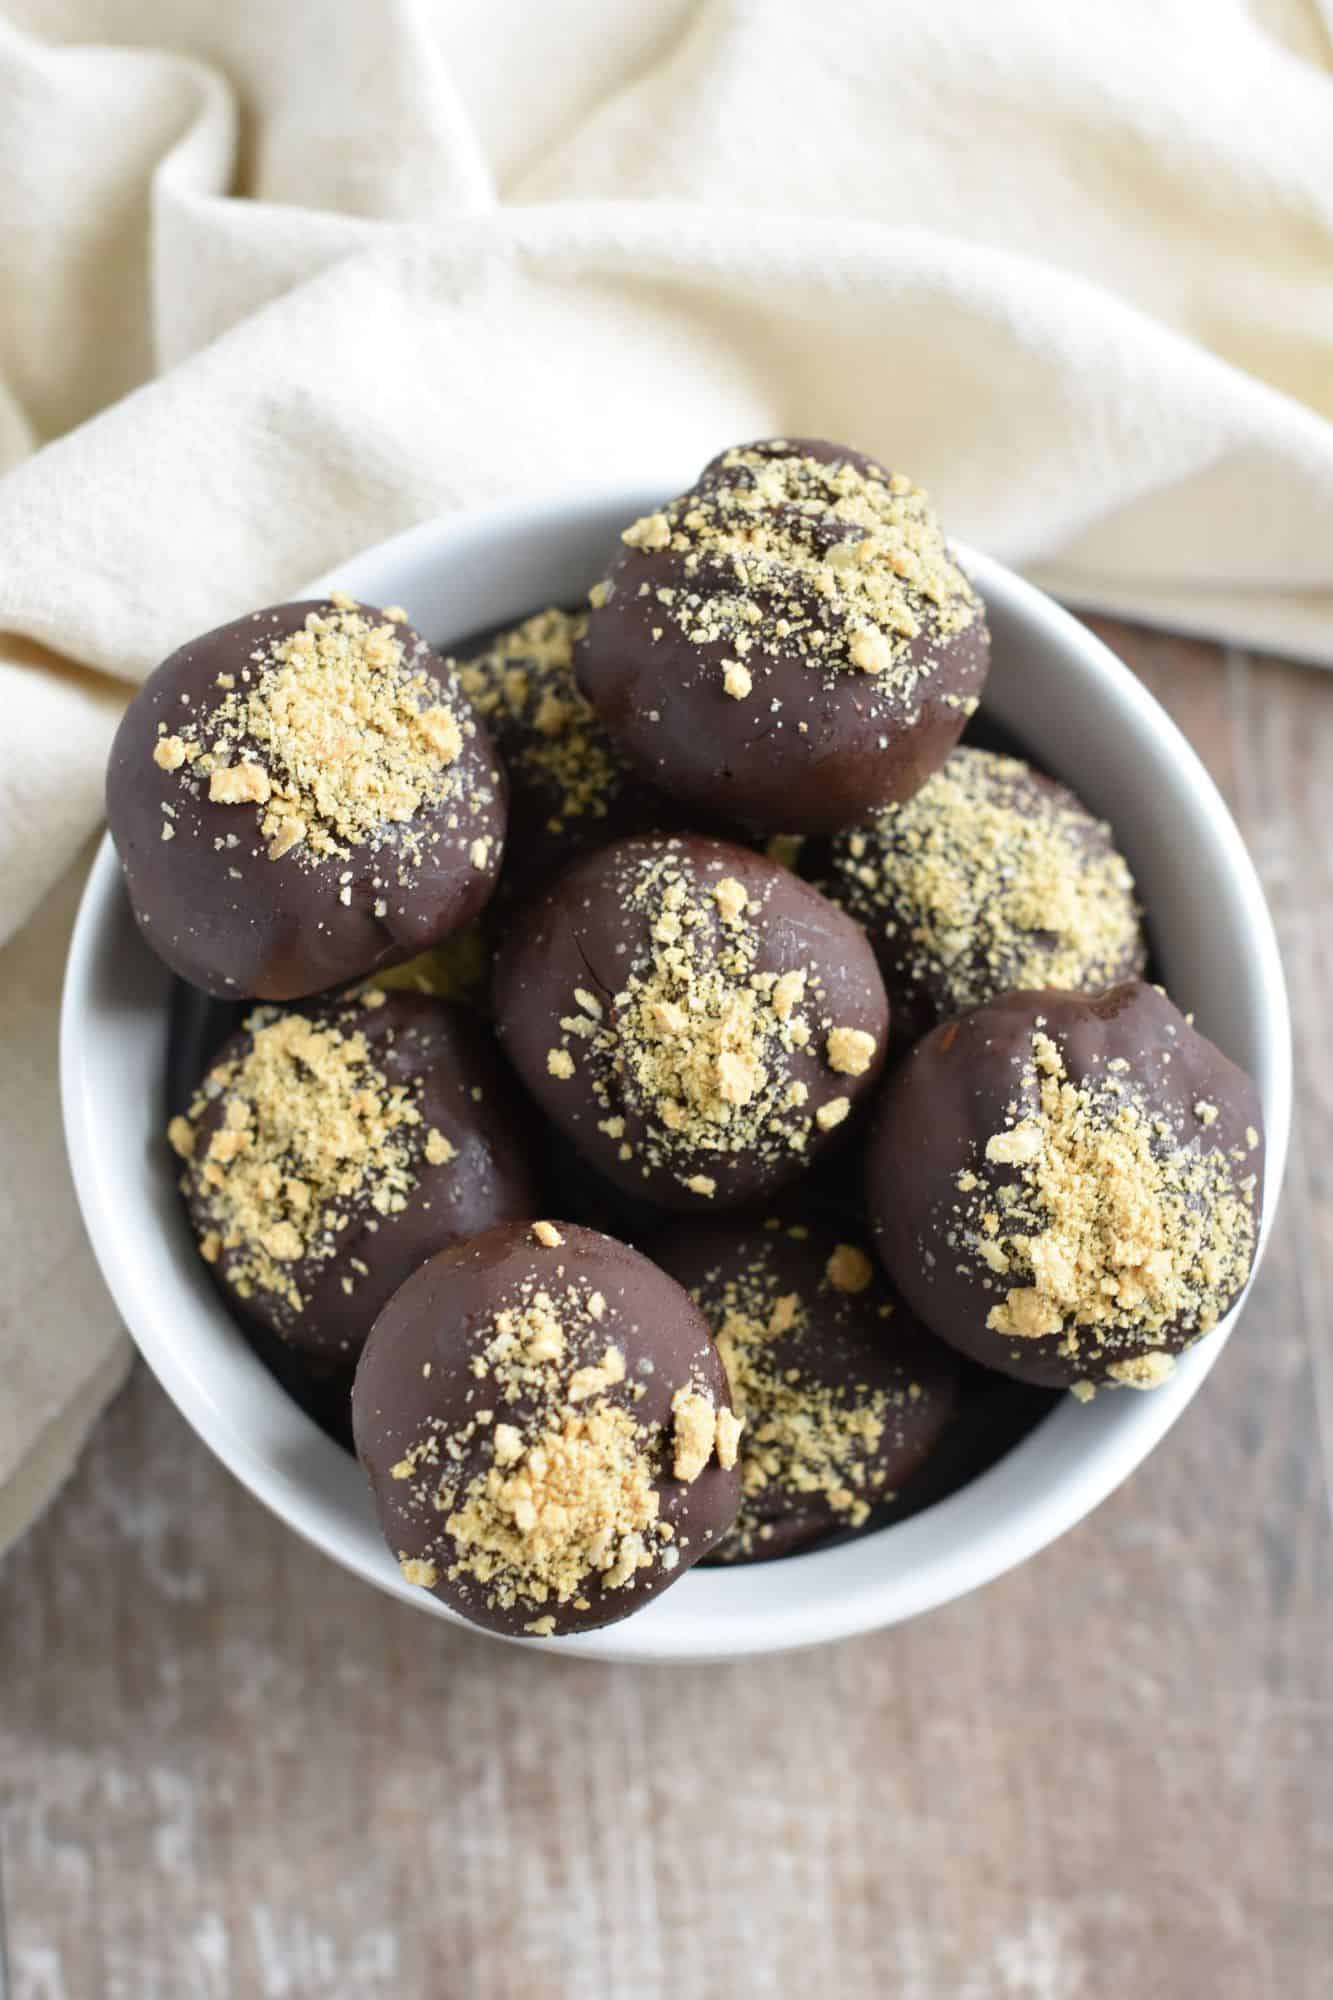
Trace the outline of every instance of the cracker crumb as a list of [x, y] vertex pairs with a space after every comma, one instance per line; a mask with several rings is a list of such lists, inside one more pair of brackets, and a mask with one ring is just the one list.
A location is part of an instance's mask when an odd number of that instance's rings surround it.
[[280, 819], [273, 828], [272, 837], [267, 848], [267, 855], [270, 860], [281, 859], [304, 841], [308, 830], [306, 823], [301, 817], [292, 815]]
[[770, 1002], [773, 1011], [780, 1019], [787, 1020], [803, 999], [807, 976], [803, 970], [793, 969], [780, 975], [773, 988]]
[[434, 1587], [439, 1580], [439, 1571], [434, 1561], [402, 1557], [399, 1563], [400, 1571], [404, 1581], [410, 1585], [430, 1589]]
[[209, 780], [209, 796], [213, 802], [222, 804], [265, 803], [269, 798], [271, 789], [267, 772], [260, 766], [251, 762], [212, 769]]
[[511, 1424], [503, 1422], [494, 1425], [492, 1433], [492, 1453], [495, 1464], [502, 1467], [517, 1463], [523, 1455], [523, 1437], [519, 1429]]
[[555, 1047], [547, 1051], [546, 1065], [548, 1073], [553, 1077], [562, 1080], [568, 1080], [574, 1075], [575, 1067], [573, 1059], [567, 1050]]
[[752, 690], [752, 677], [748, 669], [738, 661], [731, 660], [726, 663], [723, 673], [723, 686], [725, 694], [736, 700], [742, 700], [748, 697]]
[[826, 1267], [826, 1276], [835, 1289], [852, 1294], [860, 1293], [868, 1287], [873, 1277], [873, 1266], [868, 1256], [856, 1246], [846, 1243], [839, 1243], [829, 1257]]
[[697, 1173], [687, 1178], [684, 1184], [688, 1190], [705, 1198], [712, 1198], [716, 1191], [716, 1182], [714, 1178], [701, 1173]]
[[714, 1446], [719, 1466], [724, 1471], [732, 1470], [737, 1464], [740, 1440], [744, 1426], [743, 1421], [733, 1410], [723, 1406], [716, 1411], [715, 1437]]
[[666, 514], [661, 511], [639, 519], [622, 533], [622, 540], [631, 547], [648, 552], [655, 552], [667, 548], [671, 541], [671, 526]]
[[446, 1164], [455, 1159], [457, 1150], [450, 1140], [436, 1128], [431, 1128], [427, 1134], [424, 1149], [424, 1155], [428, 1164], [435, 1166]]
[[576, 1369], [570, 1379], [567, 1391], [568, 1402], [576, 1404], [603, 1393], [625, 1379], [625, 1365], [623, 1353], [616, 1347], [607, 1347], [598, 1362]]
[[167, 735], [158, 739], [153, 750], [153, 760], [162, 770], [170, 772], [178, 770], [185, 763], [187, 754], [185, 741], [177, 735]]
[[889, 640], [883, 632], [873, 627], [862, 627], [852, 633], [849, 643], [849, 655], [854, 665], [863, 671], [872, 674], [882, 674], [892, 665], [893, 653]]
[[535, 1240], [545, 1247], [554, 1248], [563, 1246], [564, 1239], [554, 1224], [545, 1220], [540, 1220], [533, 1223], [531, 1232]]
[[827, 1034], [826, 1057], [829, 1065], [835, 1072], [858, 1076], [868, 1072], [876, 1052], [875, 1037], [864, 1030], [846, 1027], [835, 1027]]
[[850, 1111], [850, 1100], [845, 1096], [838, 1096], [828, 1101], [816, 1111], [815, 1121], [820, 1130], [827, 1131], [834, 1129], [846, 1119]]
[[714, 888], [713, 895], [724, 922], [734, 923], [744, 915], [748, 905], [747, 893], [741, 883], [733, 877], [724, 877]]
[[1153, 1350], [1146, 1353], [1111, 1362], [1107, 1369], [1108, 1376], [1119, 1384], [1146, 1392], [1158, 1387], [1171, 1377], [1175, 1369], [1175, 1362], [1172, 1356], [1159, 1350]]
[[717, 1411], [711, 1397], [693, 1388], [680, 1388], [672, 1398], [673, 1436], [674, 1444], [673, 1475], [678, 1480], [690, 1485], [705, 1468], [714, 1452], [717, 1428]]

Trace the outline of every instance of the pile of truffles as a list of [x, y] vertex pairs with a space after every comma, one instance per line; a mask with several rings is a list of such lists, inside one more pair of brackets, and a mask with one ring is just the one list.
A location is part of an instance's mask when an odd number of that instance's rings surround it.
[[290, 1359], [345, 1414], [401, 1575], [472, 1622], [515, 1637], [583, 1631], [632, 1614], [699, 1561], [765, 1561], [879, 1525], [913, 1503], [1002, 1378], [1087, 1399], [1104, 1385], [1151, 1389], [1228, 1310], [1249, 1278], [1261, 1210], [1263, 1149], [1255, 1088], [1153, 985], [1132, 876], [1108, 828], [1047, 774], [961, 737], [980, 704], [990, 657], [985, 609], [919, 488], [858, 452], [821, 441], [774, 439], [724, 451], [688, 491], [626, 527], [582, 607], [545, 607], [456, 660], [435, 650], [400, 610], [331, 598], [261, 610], [185, 645], [152, 674], [126, 713], [110, 758], [106, 807], [133, 911], [147, 943], [226, 1022], [179, 1090], [167, 1134], [200, 1256], [243, 1329]]

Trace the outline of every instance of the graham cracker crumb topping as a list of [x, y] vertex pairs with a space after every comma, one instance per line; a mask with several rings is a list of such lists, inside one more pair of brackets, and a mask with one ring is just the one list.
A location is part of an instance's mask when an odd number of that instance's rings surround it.
[[[679, 843], [667, 842], [647, 852], [630, 852], [616, 888], [623, 907], [648, 920], [648, 943], [631, 958], [622, 988], [594, 1013], [572, 992], [570, 1013], [561, 1019], [562, 1045], [547, 1052], [547, 1071], [561, 1078], [586, 1065], [595, 1099], [606, 1115], [599, 1128], [613, 1137], [624, 1137], [623, 1105], [637, 1106], [649, 1128], [636, 1147], [625, 1139], [621, 1158], [639, 1154], [647, 1167], [671, 1170], [681, 1185], [707, 1198], [716, 1191], [716, 1176], [700, 1169], [699, 1155], [753, 1152], [772, 1158], [804, 1150], [817, 1120], [804, 1108], [809, 1091], [790, 1077], [790, 1057], [809, 1043], [821, 986], [815, 965], [776, 974], [759, 968], [764, 903], [733, 877], [686, 864]], [[855, 1074], [866, 1070], [876, 1047], [873, 1037], [857, 1029], [833, 1029], [828, 1050]]]
[[827, 1281], [838, 1291], [855, 1294], [867, 1289], [873, 1277], [873, 1266], [868, 1256], [856, 1246], [840, 1242], [830, 1255], [826, 1268]]
[[[173, 1118], [167, 1134], [175, 1151], [189, 1162], [188, 1183], [218, 1256], [225, 1254], [227, 1282], [241, 1299], [263, 1291], [294, 1316], [304, 1309], [299, 1266], [337, 1256], [348, 1220], [367, 1207], [384, 1219], [403, 1210], [425, 1163], [442, 1164], [455, 1157], [453, 1147], [440, 1132], [422, 1129], [419, 1086], [389, 1081], [359, 1028], [264, 1007], [245, 1023], [252, 1042], [243, 1054], [215, 1065], [196, 1094], [186, 1118]], [[204, 1114], [220, 1101], [223, 1118], [205, 1135], [200, 1128]]]
[[[441, 700], [441, 683], [423, 671], [394, 622], [376, 622], [340, 592], [327, 610], [312, 610], [295, 633], [260, 641], [243, 676], [218, 676], [221, 699], [154, 746], [154, 761], [195, 790], [205, 781], [210, 801], [255, 809], [259, 836], [273, 861], [297, 852], [303, 866], [391, 840], [405, 864], [421, 860], [421, 832], [411, 824], [421, 814], [464, 792], [454, 767], [475, 724]], [[487, 791], [466, 801], [472, 809], [491, 802]]]
[[1039, 1029], [1031, 1037], [1031, 1059], [1022, 1072], [1022, 1101], [1014, 1104], [1010, 1125], [990, 1136], [983, 1153], [986, 1165], [1013, 1170], [1000, 1176], [967, 1170], [958, 1176], [957, 1238], [1004, 1294], [987, 1315], [990, 1328], [1018, 1339], [1062, 1335], [1061, 1352], [1077, 1357], [1085, 1347], [1119, 1354], [1113, 1378], [1148, 1387], [1169, 1371], [1169, 1357], [1151, 1352], [1182, 1328], [1193, 1335], [1209, 1331], [1248, 1277], [1255, 1241], [1254, 1180], [1196, 1131], [1180, 1134], [1121, 1069], [1076, 1084], [1069, 1079], [1059, 1045]]
[[[411, 1479], [407, 1505], [444, 1529], [432, 1550], [433, 1568], [479, 1588], [490, 1606], [531, 1608], [540, 1615], [526, 1630], [550, 1630], [543, 1607], [571, 1603], [587, 1608], [586, 1590], [596, 1579], [607, 1592], [623, 1589], [649, 1566], [669, 1567], [674, 1529], [660, 1519], [660, 1482], [668, 1476], [695, 1479], [714, 1451], [715, 1415], [712, 1401], [693, 1385], [676, 1394], [670, 1427], [638, 1421], [623, 1350], [607, 1339], [608, 1301], [573, 1285], [543, 1282], [533, 1271], [481, 1329], [471, 1370], [488, 1405], [505, 1406], [505, 1418], [483, 1425], [480, 1412], [451, 1429], [444, 1418], [432, 1419], [404, 1455]], [[696, 1418], [707, 1405], [709, 1442], [701, 1457]]]
[[[742, 1475], [743, 1501], [734, 1534], [744, 1549], [754, 1547], [762, 1521], [772, 1510], [771, 1496], [799, 1503], [798, 1496], [818, 1496], [846, 1526], [862, 1526], [885, 1483], [874, 1462], [886, 1430], [909, 1397], [850, 1379], [838, 1383], [821, 1379], [816, 1351], [809, 1343], [812, 1300], [795, 1291], [781, 1291], [778, 1277], [761, 1250], [733, 1278], [714, 1277], [696, 1290], [696, 1298], [713, 1328], [731, 1391]], [[827, 1271], [816, 1286], [815, 1297], [834, 1286]], [[851, 1246], [841, 1246], [849, 1255], [863, 1255]]]
[[874, 1037], [865, 1031], [846, 1027], [835, 1027], [828, 1035], [826, 1053], [829, 1066], [836, 1072], [856, 1076], [864, 1074], [869, 1068], [875, 1057], [876, 1045]]
[[[675, 557], [684, 586], [656, 593], [665, 618], [694, 645], [725, 643], [737, 658], [723, 667], [726, 693], [744, 700], [752, 678], [744, 656], [774, 640], [816, 671], [863, 673], [890, 697], [908, 702], [935, 667], [935, 650], [981, 617], [980, 602], [950, 553], [926, 495], [908, 479], [844, 461], [824, 463], [778, 441], [765, 448], [739, 447], [728, 452], [700, 485], [627, 528], [622, 539], [632, 550]], [[603, 605], [616, 588], [614, 577], [595, 587], [592, 602]]]
[[578, 686], [573, 672], [573, 647], [586, 628], [586, 615], [548, 608], [498, 638], [476, 658], [456, 664], [460, 684], [479, 714], [488, 722], [511, 770], [549, 800], [548, 832], [559, 833], [571, 820], [604, 818], [629, 772]]
[[838, 900], [873, 933], [901, 943], [909, 976], [937, 982], [955, 1011], [966, 1011], [1006, 989], [1095, 990], [1127, 975], [1141, 960], [1139, 917], [1128, 865], [1110, 843], [1110, 830], [1064, 796], [1036, 784], [1026, 764], [1012, 758], [965, 746], [955, 751], [912, 799], [835, 838], [833, 856]]

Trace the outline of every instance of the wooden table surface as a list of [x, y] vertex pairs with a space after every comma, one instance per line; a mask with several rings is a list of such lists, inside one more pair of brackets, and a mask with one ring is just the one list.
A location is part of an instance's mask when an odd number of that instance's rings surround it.
[[1297, 1022], [1298, 1124], [1279, 1223], [1246, 1323], [1160, 1453], [1094, 1517], [1014, 1575], [913, 1625], [814, 1652], [731, 1667], [647, 1670], [573, 1663], [492, 1646], [378, 1597], [299, 1542], [225, 1475], [141, 1368], [100, 1428], [70, 1488], [0, 1569], [0, 1849], [10, 2000], [548, 2000], [705, 2000], [766, 1994], [876, 2000], [1326, 2000], [1333, 1986], [1333, 1538], [1330, 1524], [1333, 1052], [1327, 997], [1333, 988], [1333, 680], [1319, 672], [1103, 624], [1101, 628], [1186, 728], [1228, 796], [1262, 871], [1282, 937]]

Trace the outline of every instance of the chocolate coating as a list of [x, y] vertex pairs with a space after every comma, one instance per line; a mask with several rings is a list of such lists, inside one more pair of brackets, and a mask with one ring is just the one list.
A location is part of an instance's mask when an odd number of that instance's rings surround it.
[[[525, 1112], [484, 1028], [461, 1007], [421, 995], [395, 992], [376, 1005], [364, 998], [295, 1010], [260, 1009], [222, 1046], [190, 1108], [189, 1137], [173, 1122], [173, 1144], [189, 1146], [181, 1184], [192, 1223], [226, 1298], [239, 1311], [321, 1365], [347, 1367], [356, 1360], [375, 1316], [405, 1277], [430, 1254], [502, 1221], [531, 1212], [534, 1196]], [[232, 1185], [210, 1178], [209, 1146], [232, 1119], [246, 1135], [238, 1156], [243, 1167], [272, 1158], [271, 1185]], [[252, 1067], [258, 1033], [291, 1022], [316, 1028], [326, 1069], [316, 1075], [300, 1047], [267, 1051], [263, 1072]], [[297, 1230], [300, 1255], [273, 1258], [255, 1245], [277, 1225]], [[413, 1116], [388, 1130], [378, 1107], [397, 1092]], [[316, 1129], [321, 1113], [330, 1120], [326, 1137]], [[248, 1216], [237, 1206], [243, 1196], [256, 1212]], [[377, 1100], [367, 1113], [363, 1088]]]
[[794, 1178], [832, 1141], [876, 1080], [887, 1040], [887, 1008], [872, 952], [859, 928], [805, 882], [750, 849], [695, 836], [630, 839], [576, 862], [516, 922], [497, 959], [494, 992], [497, 1029], [504, 1049], [541, 1107], [601, 1173], [633, 1194], [671, 1208], [704, 1211], [753, 1201]]
[[[862, 1526], [871, 1510], [892, 1498], [927, 1460], [954, 1412], [961, 1363], [894, 1296], [867, 1256], [829, 1231], [740, 1221], [681, 1224], [653, 1244], [655, 1260], [692, 1294], [719, 1345], [737, 1413], [745, 1420], [739, 1447], [744, 1495], [735, 1530], [719, 1552], [718, 1560], [749, 1561], [792, 1553], [836, 1529]], [[861, 1289], [846, 1289], [848, 1275]]]
[[[563, 1223], [546, 1226], [560, 1241], [539, 1242], [531, 1224], [499, 1227], [434, 1257], [405, 1282], [378, 1318], [355, 1378], [353, 1419], [357, 1450], [368, 1474], [385, 1540], [408, 1574], [470, 1622], [514, 1636], [593, 1629], [636, 1612], [718, 1544], [733, 1523], [739, 1499], [739, 1475], [710, 1456], [692, 1478], [676, 1477], [677, 1394], [704, 1394], [717, 1410], [729, 1410], [724, 1372], [703, 1320], [684, 1290], [640, 1254], [594, 1231]], [[460, 1538], [456, 1515], [488, 1482], [519, 1471], [535, 1487], [518, 1546], [548, 1551], [541, 1468], [528, 1455], [540, 1443], [549, 1463], [558, 1455], [549, 1433], [577, 1427], [585, 1411], [595, 1422], [609, 1412], [628, 1414], [656, 1504], [640, 1510], [670, 1530], [643, 1529], [645, 1562], [616, 1582], [616, 1539], [600, 1551], [585, 1525], [562, 1585], [542, 1580], [504, 1563], [499, 1574], [479, 1575], [475, 1536]], [[542, 1404], [543, 1370], [532, 1389], [508, 1381], [492, 1347], [498, 1315], [514, 1315], [519, 1354], [533, 1352], [533, 1303], [538, 1324], [560, 1329], [554, 1402]], [[560, 1502], [577, 1521], [588, 1498], [578, 1473], [594, 1484], [605, 1468], [595, 1455], [566, 1471]], [[600, 1369], [609, 1348], [624, 1362], [622, 1379], [603, 1379], [593, 1394], [570, 1396], [574, 1370]]]
[[937, 1023], [1012, 990], [1052, 989], [1097, 992], [1144, 972], [1146, 947], [1129, 869], [1114, 847], [1110, 827], [1087, 811], [1071, 792], [1017, 759], [966, 746], [958, 748], [913, 799], [833, 838], [826, 892], [866, 928], [889, 992], [895, 1046], [906, 1046]]
[[498, 901], [524, 900], [560, 869], [591, 848], [631, 833], [676, 828], [681, 824], [680, 809], [643, 782], [612, 741], [574, 679], [572, 650], [586, 623], [586, 616], [551, 607], [494, 636], [482, 650], [459, 661], [457, 670], [462, 687], [489, 730], [505, 766], [509, 788], [509, 828]]
[[1103, 1382], [1151, 1388], [1171, 1373], [1172, 1358], [1215, 1324], [1244, 1288], [1262, 1206], [1262, 1119], [1256, 1087], [1154, 987], [1130, 981], [1095, 997], [1047, 991], [1009, 994], [933, 1030], [910, 1051], [885, 1088], [866, 1156], [867, 1199], [878, 1250], [891, 1279], [926, 1326], [977, 1361], [1036, 1385], [1089, 1387]]
[[[147, 942], [172, 969], [205, 991], [225, 997], [286, 1000], [307, 996], [417, 955], [469, 921], [485, 905], [499, 872], [505, 827], [505, 781], [486, 731], [472, 715], [454, 674], [415, 631], [373, 609], [323, 601], [277, 605], [208, 632], [173, 653], [140, 688], [117, 730], [108, 766], [105, 806], [133, 911]], [[222, 803], [193, 761], [163, 769], [154, 753], [188, 727], [206, 750], [225, 712], [258, 683], [265, 661], [316, 617], [342, 623], [358, 613], [387, 625], [403, 652], [395, 677], [423, 685], [406, 699], [418, 708], [442, 705], [461, 725], [457, 753], [437, 787], [407, 818], [387, 817], [356, 841], [333, 837], [326, 853], [309, 837], [283, 849], [283, 838], [264, 830], [273, 802], [262, 798]], [[265, 773], [261, 785], [293, 785], [307, 796], [352, 766], [372, 739], [354, 711], [343, 765], [324, 740], [318, 750], [288, 756], [241, 733], [227, 759]]]
[[[699, 811], [777, 831], [833, 831], [918, 790], [954, 744], [986, 677], [990, 645], [980, 601], [944, 552], [923, 496], [859, 452], [821, 440], [769, 440], [722, 454], [706, 467], [695, 488], [630, 530], [595, 593], [586, 633], [574, 650], [576, 676], [617, 744], [650, 782]], [[881, 530], [881, 553], [865, 566], [898, 592], [898, 605], [879, 619], [873, 650], [863, 644], [872, 616], [860, 594], [853, 548]], [[918, 544], [929, 521], [928, 577], [902, 539], [902, 526]]]

